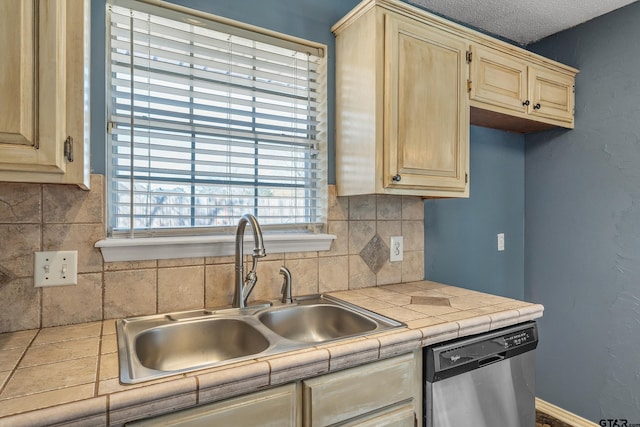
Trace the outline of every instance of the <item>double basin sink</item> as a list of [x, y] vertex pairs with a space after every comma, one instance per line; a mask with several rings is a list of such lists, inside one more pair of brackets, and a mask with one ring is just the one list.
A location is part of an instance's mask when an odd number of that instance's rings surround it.
[[123, 319], [116, 322], [121, 383], [132, 384], [185, 372], [268, 356], [347, 338], [362, 336], [393, 328], [404, 326], [404, 324], [326, 295], [313, 295], [299, 298], [292, 304], [274, 306], [267, 304], [239, 309], [198, 310]]

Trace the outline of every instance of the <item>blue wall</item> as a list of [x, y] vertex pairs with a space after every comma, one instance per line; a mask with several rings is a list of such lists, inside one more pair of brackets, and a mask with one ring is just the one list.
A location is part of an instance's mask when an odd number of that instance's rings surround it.
[[[335, 183], [334, 107], [335, 103], [335, 39], [329, 28], [358, 4], [360, 0], [279, 0], [275, 1], [253, 0], [172, 0], [173, 3], [287, 34], [328, 45], [328, 126], [329, 134], [328, 153], [329, 157], [328, 168], [329, 183]], [[92, 173], [105, 174], [105, 131], [106, 127], [105, 96], [105, 2], [101, 0], [92, 0], [91, 35], [91, 127], [91, 161]]]
[[526, 137], [526, 176], [525, 293], [527, 298], [545, 304], [545, 314], [539, 323], [542, 340], [537, 356], [537, 390], [541, 398], [597, 422], [602, 418], [627, 418], [630, 423], [640, 423], [640, 28], [640, 2], [629, 6], [544, 40], [532, 46], [535, 51], [581, 69], [576, 84], [576, 122], [574, 131], [532, 134]]
[[[427, 279], [504, 296], [523, 299], [524, 293], [524, 135], [472, 126], [470, 133], [470, 199], [434, 199], [425, 201], [425, 275]], [[497, 252], [497, 233], [505, 233], [505, 251]]]

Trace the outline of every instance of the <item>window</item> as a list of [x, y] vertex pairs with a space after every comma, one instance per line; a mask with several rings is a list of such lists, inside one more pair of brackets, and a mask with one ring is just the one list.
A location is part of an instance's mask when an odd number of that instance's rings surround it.
[[164, 7], [129, 1], [115, 0], [108, 7], [108, 189], [108, 236], [140, 237], [210, 233], [216, 231], [229, 232], [243, 213], [253, 213], [265, 229], [318, 231], [326, 220], [326, 131], [324, 122], [326, 102], [325, 47], [171, 5]]

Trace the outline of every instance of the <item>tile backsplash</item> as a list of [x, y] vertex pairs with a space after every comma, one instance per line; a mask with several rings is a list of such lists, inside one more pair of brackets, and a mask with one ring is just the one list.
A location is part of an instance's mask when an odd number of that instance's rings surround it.
[[[0, 332], [5, 332], [188, 309], [230, 305], [233, 294], [234, 257], [209, 257], [127, 262], [103, 262], [100, 251], [94, 247], [95, 242], [105, 237], [104, 175], [91, 175], [91, 191], [84, 191], [74, 186], [38, 184], [0, 183]], [[373, 195], [369, 196], [336, 197], [336, 186], [329, 186], [328, 232], [337, 236], [329, 251], [269, 254], [258, 262], [258, 282], [250, 299], [274, 299], [279, 297], [282, 281], [279, 269], [282, 264], [292, 272], [294, 295], [335, 291], [419, 280], [424, 277], [424, 212], [422, 200], [418, 197]], [[35, 288], [33, 282], [33, 252], [51, 250], [78, 250], [78, 285]], [[404, 259], [400, 262], [389, 263], [389, 240], [390, 236], [404, 236]]]

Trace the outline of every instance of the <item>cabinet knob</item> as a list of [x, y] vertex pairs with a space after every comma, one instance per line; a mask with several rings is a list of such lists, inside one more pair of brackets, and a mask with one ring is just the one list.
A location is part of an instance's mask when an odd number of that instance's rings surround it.
[[541, 108], [541, 105], [542, 104], [538, 103], [534, 105], [533, 108], [533, 109], [537, 110]]
[[529, 100], [525, 100], [522, 104], [524, 106], [528, 106], [530, 105], [530, 101]]
[[393, 182], [400, 182], [401, 180], [401, 176], [398, 174], [397, 174], [393, 176], [392, 179]]

